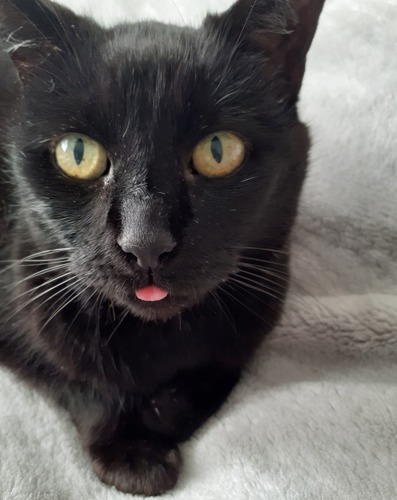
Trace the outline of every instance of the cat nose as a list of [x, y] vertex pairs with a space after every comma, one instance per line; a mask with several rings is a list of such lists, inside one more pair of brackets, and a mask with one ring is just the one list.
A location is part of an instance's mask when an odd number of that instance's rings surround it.
[[135, 237], [125, 238], [119, 238], [118, 243], [121, 248], [125, 253], [132, 254], [136, 259], [137, 263], [142, 269], [153, 270], [158, 267], [163, 257], [172, 252], [172, 250], [176, 247], [176, 243], [171, 235], [166, 232], [162, 232], [150, 241]]

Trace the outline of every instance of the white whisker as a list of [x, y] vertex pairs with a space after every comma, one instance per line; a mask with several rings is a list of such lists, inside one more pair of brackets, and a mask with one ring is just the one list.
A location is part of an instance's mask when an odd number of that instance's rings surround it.
[[283, 267], [287, 267], [290, 265], [289, 264], [282, 262], [272, 261], [274, 260], [262, 259], [253, 257], [241, 256], [240, 258], [242, 263], [247, 264], [249, 264], [249, 262], [244, 262], [245, 260], [254, 262], [258, 265], [261, 263], [266, 264], [270, 264], [279, 266]]
[[[242, 286], [261, 293], [269, 296], [275, 299], [279, 300], [284, 298], [284, 294], [273, 288], [267, 287], [262, 284], [258, 284], [252, 280], [248, 280], [251, 282], [243, 281], [242, 279], [238, 279], [233, 277], [228, 278], [233, 282], [242, 285]], [[256, 283], [255, 285], [250, 282]]]
[[186, 21], [181, 12], [176, 2], [176, 0], [172, 0], [173, 3], [175, 7], [178, 12], [178, 13], [182, 20], [185, 25], [186, 27], [187, 25]]
[[226, 304], [224, 302], [219, 295], [216, 290], [213, 290], [209, 292], [216, 302], [221, 312], [228, 320], [236, 333], [237, 333], [237, 330], [234, 318]]
[[60, 295], [57, 300], [52, 303], [51, 306], [53, 307], [60, 303], [66, 294], [66, 291], [68, 294], [70, 290], [76, 287], [76, 284], [80, 284], [84, 281], [81, 278], [81, 280], [70, 283], [66, 286], [60, 290], [59, 290], [46, 299], [36, 307], [36, 308], [32, 310], [35, 311], [39, 309], [45, 304], [51, 301], [56, 297]]
[[[21, 284], [34, 278], [36, 278], [55, 271], [61, 269], [63, 269], [68, 268], [64, 265], [57, 265], [59, 266], [54, 266], [50, 268], [45, 269], [32, 274], [16, 282], [14, 282], [8, 285], [5, 286], [8, 288], [14, 288]], [[48, 283], [65, 276], [69, 274], [71, 274], [71, 272], [62, 275], [45, 282], [41, 285], [30, 290], [28, 291], [33, 291], [37, 288], [39, 288], [43, 286]], [[24, 292], [27, 293], [29, 292]]]
[[[66, 280], [53, 286], [49, 289], [42, 292], [38, 295], [33, 297], [26, 302], [19, 308], [15, 311], [17, 313], [33, 302], [34, 302], [41, 297], [47, 294], [53, 290], [58, 288], [73, 280], [75, 280], [75, 276], [72, 276]], [[19, 299], [18, 298], [17, 296], [14, 300], [15, 300]]]
[[83, 310], [87, 305], [89, 302], [97, 292], [95, 289], [92, 294], [86, 299], [84, 303], [83, 303], [70, 324], [66, 332], [65, 331], [65, 335], [69, 332], [74, 323]]
[[84, 289], [74, 294], [71, 298], [67, 297], [66, 299], [63, 303], [50, 317], [44, 324], [40, 330], [39, 335], [48, 324], [64, 309], [71, 303], [76, 300], [80, 296], [89, 288], [88, 284]]
[[262, 247], [248, 246], [232, 246], [231, 248], [240, 250], [241, 251], [247, 250], [260, 251], [268, 253], [285, 255], [288, 256], [290, 252], [287, 250], [282, 250], [271, 248]]
[[[286, 277], [287, 275], [282, 276], [263, 269], [259, 270], [256, 272], [251, 272], [241, 268], [237, 275], [244, 275], [251, 276], [260, 280], [265, 281], [269, 283], [272, 283], [281, 288], [287, 288], [289, 284], [290, 280]], [[263, 275], [264, 273], [269, 276], [275, 277], [278, 281], [274, 280]], [[280, 283], [280, 281], [283, 282], [284, 283]]]
[[259, 318], [261, 321], [265, 321], [264, 317], [259, 315], [258, 313], [253, 310], [246, 304], [241, 301], [231, 293], [222, 286], [219, 286], [219, 289], [233, 300], [237, 302], [249, 311], [255, 316]]
[[129, 313], [128, 309], [122, 316], [120, 320], [117, 324], [115, 328], [113, 330], [106, 342], [105, 345], [108, 345], [111, 339], [114, 335], [125, 319]]

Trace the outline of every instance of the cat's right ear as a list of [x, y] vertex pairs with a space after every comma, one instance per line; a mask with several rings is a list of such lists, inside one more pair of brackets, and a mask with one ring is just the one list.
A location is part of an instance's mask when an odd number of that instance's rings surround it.
[[79, 40], [79, 25], [82, 19], [71, 11], [48, 0], [0, 0], [0, 49], [3, 54], [3, 60], [7, 57], [14, 63], [22, 84], [27, 84], [32, 79], [43, 62], [55, 52], [63, 52], [71, 45], [73, 50], [73, 44], [77, 44]]
[[205, 27], [231, 43], [231, 55], [235, 54], [244, 53], [260, 55], [261, 63], [267, 74], [271, 74], [275, 80], [282, 78], [287, 96], [294, 103], [301, 86], [305, 68], [306, 56], [314, 36], [318, 22], [325, 0], [237, 0], [233, 6], [223, 14], [215, 16], [209, 16], [205, 22]]

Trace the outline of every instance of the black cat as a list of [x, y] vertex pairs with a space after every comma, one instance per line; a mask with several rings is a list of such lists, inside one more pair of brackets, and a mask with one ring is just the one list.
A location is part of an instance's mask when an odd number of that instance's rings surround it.
[[324, 0], [240, 0], [223, 15], [207, 17], [200, 29], [174, 27], [152, 22], [119, 25], [108, 30], [47, 0], [0, 0], [0, 84], [0, 203], [1, 249], [0, 360], [28, 381], [44, 389], [70, 412], [99, 479], [123, 491], [150, 495], [162, 493], [176, 484], [181, 459], [176, 444], [185, 440], [222, 404], [265, 334], [274, 326], [280, 316], [288, 282], [288, 239], [306, 169], [309, 140], [306, 127], [299, 122], [296, 106], [306, 59]]

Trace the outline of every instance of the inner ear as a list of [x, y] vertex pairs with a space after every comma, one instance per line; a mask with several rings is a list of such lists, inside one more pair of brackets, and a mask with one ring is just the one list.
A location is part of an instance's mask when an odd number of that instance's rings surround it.
[[230, 40], [239, 50], [254, 51], [263, 54], [263, 59], [267, 66], [272, 65], [274, 71], [282, 75], [288, 85], [291, 94], [297, 94], [300, 89], [305, 69], [306, 56], [313, 39], [325, 0], [238, 0], [224, 15], [209, 17], [205, 22], [206, 26], [210, 25], [214, 29]]
[[19, 75], [15, 65], [5, 50], [1, 50], [2, 48], [0, 44], [0, 84], [2, 104], [2, 108], [0, 111], [0, 120], [4, 119], [7, 114], [3, 114], [4, 108], [9, 108], [16, 97], [20, 95], [21, 88], [21, 84]]
[[22, 84], [28, 83], [33, 77], [36, 71], [44, 61], [46, 59], [45, 54], [49, 54], [53, 47], [48, 47], [47, 51], [43, 50], [43, 45], [35, 46], [31, 41], [26, 41], [25, 45], [20, 43], [10, 45], [8, 51], [10, 58], [13, 62], [21, 80]]
[[0, 38], [3, 44], [3, 49], [15, 64], [22, 83], [28, 82], [34, 77], [36, 69], [40, 67], [43, 62], [54, 53], [64, 50], [66, 45], [75, 37], [74, 29], [79, 23], [79, 18], [67, 8], [62, 7], [47, 0], [0, 0]]

